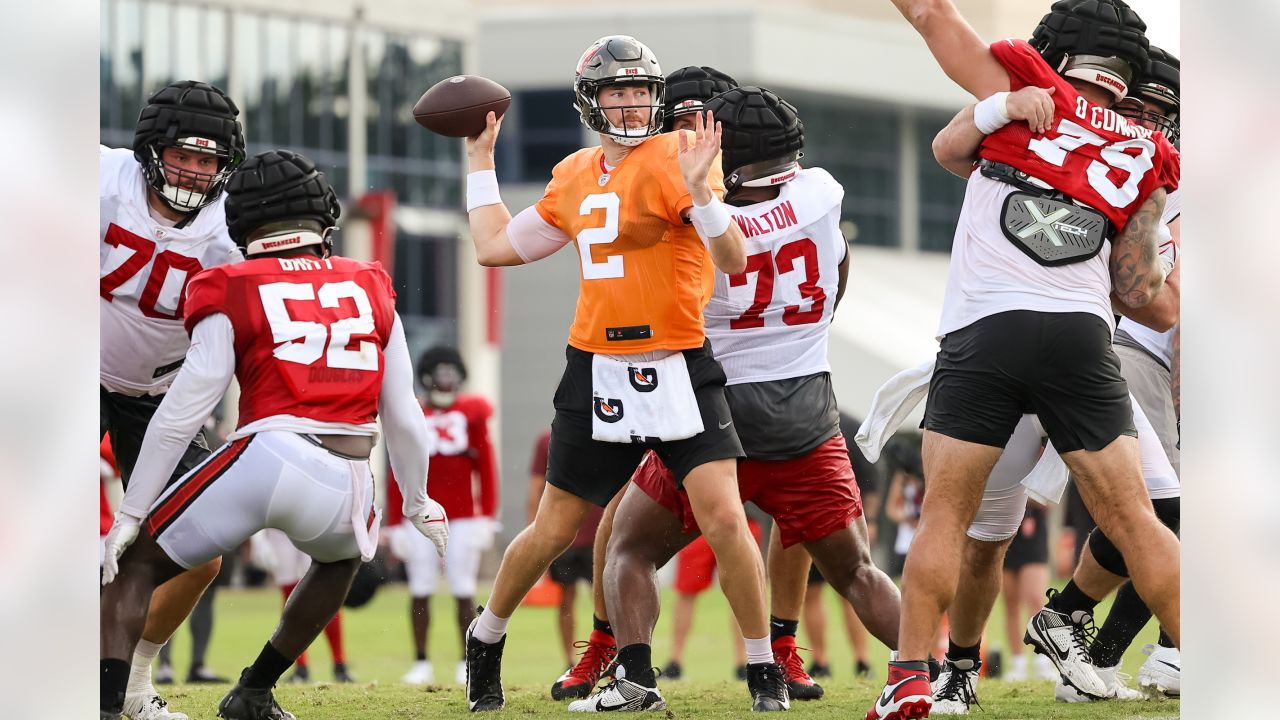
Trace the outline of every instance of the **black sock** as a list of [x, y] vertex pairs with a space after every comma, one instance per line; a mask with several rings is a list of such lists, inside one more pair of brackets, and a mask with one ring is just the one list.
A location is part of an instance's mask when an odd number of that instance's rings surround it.
[[1073, 581], [1069, 581], [1063, 590], [1053, 595], [1047, 604], [1052, 610], [1069, 615], [1074, 611], [1081, 610], [1091, 614], [1099, 602], [1085, 594]]
[[928, 673], [930, 670], [930, 663], [927, 661], [890, 661], [888, 666], [916, 672], [923, 672]]
[[613, 635], [613, 631], [611, 625], [607, 620], [603, 620], [593, 614], [593, 629], [611, 636]]
[[1111, 668], [1119, 664], [1125, 652], [1151, 617], [1151, 612], [1138, 595], [1131, 582], [1127, 582], [1118, 591], [1105, 622], [1099, 630], [1090, 649], [1090, 654], [1096, 666], [1102, 668]]
[[656, 679], [651, 660], [651, 646], [646, 644], [632, 644], [620, 649], [617, 656], [617, 663], [625, 670], [625, 679], [639, 684], [646, 687], [656, 687]]
[[1163, 628], [1161, 628], [1158, 643], [1161, 647], [1171, 648], [1175, 648], [1176, 646], [1171, 637]]
[[100, 664], [100, 710], [107, 713], [122, 713], [131, 666], [128, 661], [117, 659], [101, 659]]
[[285, 657], [280, 653], [268, 642], [252, 665], [248, 669], [241, 679], [241, 683], [244, 687], [256, 689], [267, 689], [273, 687], [286, 670], [292, 665], [293, 661]]
[[973, 660], [975, 663], [980, 661], [980, 643], [969, 647], [963, 647], [956, 644], [955, 641], [948, 637], [948, 650], [946, 656], [949, 660], [955, 661], [965, 659]]
[[425, 651], [416, 651], [415, 656], [415, 661], [427, 661], [427, 655]]
[[771, 642], [776, 640], [781, 637], [795, 637], [797, 633], [799, 620], [786, 620], [770, 615], [770, 636]]

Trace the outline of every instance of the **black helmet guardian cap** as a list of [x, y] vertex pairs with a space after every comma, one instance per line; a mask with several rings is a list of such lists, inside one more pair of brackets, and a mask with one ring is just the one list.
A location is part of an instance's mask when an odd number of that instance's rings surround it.
[[[146, 183], [171, 207], [182, 212], [196, 211], [215, 201], [224, 188], [227, 178], [245, 159], [245, 142], [235, 103], [220, 89], [206, 83], [188, 80], [166, 86], [151, 96], [140, 114], [133, 143], [134, 155], [142, 167]], [[164, 165], [163, 150], [169, 147], [181, 148], [190, 152], [214, 155], [218, 160], [216, 173], [202, 173]]]
[[323, 245], [327, 251], [332, 243], [329, 237], [341, 212], [335, 192], [313, 162], [304, 156], [286, 150], [273, 150], [256, 155], [245, 162], [228, 181], [225, 207], [229, 234], [238, 247], [248, 256], [312, 245]]
[[778, 185], [792, 179], [798, 170], [804, 144], [803, 125], [794, 106], [768, 90], [753, 86], [743, 86], [720, 94], [706, 103], [706, 109], [712, 111], [715, 119], [722, 127], [722, 162], [727, 197], [740, 187], [766, 187]]
[[664, 132], [671, 132], [676, 117], [702, 110], [705, 103], [713, 97], [734, 88], [738, 87], [738, 83], [730, 76], [713, 68], [704, 66], [688, 66], [676, 70], [666, 76], [666, 82], [663, 127]]
[[1054, 70], [1065, 77], [1077, 79], [1102, 87], [1110, 92], [1117, 101], [1125, 97], [1130, 83], [1147, 65], [1149, 43], [1145, 35], [1146, 24], [1123, 0], [1057, 0], [1035, 29], [1029, 42]]

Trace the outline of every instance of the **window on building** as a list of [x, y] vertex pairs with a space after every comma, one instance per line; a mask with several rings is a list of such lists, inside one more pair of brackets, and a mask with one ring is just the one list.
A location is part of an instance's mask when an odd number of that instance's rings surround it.
[[944, 169], [935, 161], [931, 147], [934, 137], [952, 119], [949, 114], [922, 114], [916, 119], [917, 127], [918, 157], [920, 190], [919, 197], [919, 226], [920, 248], [926, 251], [950, 252], [965, 190], [966, 182]]
[[510, 110], [513, 122], [504, 123], [503, 133], [499, 140], [501, 148], [498, 152], [502, 174], [516, 182], [539, 183], [547, 182], [555, 165], [569, 155], [582, 147], [582, 126], [577, 112], [573, 107], [573, 91], [567, 88], [558, 89], [517, 91]]
[[897, 110], [850, 99], [829, 97], [805, 93], [782, 92], [783, 96], [795, 105], [805, 125], [805, 149], [802, 164], [823, 167], [844, 186], [845, 193], [842, 211], [842, 227], [848, 239], [855, 244], [881, 246], [901, 246], [898, 218], [900, 162], [899, 141], [899, 114]]

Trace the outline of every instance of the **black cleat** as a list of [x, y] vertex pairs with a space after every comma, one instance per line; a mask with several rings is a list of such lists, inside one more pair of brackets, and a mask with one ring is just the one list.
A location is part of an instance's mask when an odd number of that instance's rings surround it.
[[295, 664], [295, 671], [284, 681], [288, 684], [305, 684], [310, 682], [309, 669], [307, 665]]
[[354, 683], [355, 680], [346, 667], [344, 663], [334, 663], [333, 672], [333, 676], [334, 682], [341, 683]]
[[810, 665], [807, 671], [810, 676], [814, 678], [827, 678], [831, 677], [831, 671], [829, 666], [815, 661], [810, 663]]
[[674, 680], [681, 679], [683, 675], [682, 667], [680, 663], [674, 660], [668, 662], [668, 664], [661, 669], [661, 676], [664, 678]]
[[752, 708], [753, 712], [784, 711], [790, 709], [789, 695], [787, 685], [782, 668], [776, 663], [747, 664], [747, 683], [753, 699]]
[[488, 644], [475, 639], [472, 635], [483, 608], [478, 608], [477, 619], [473, 620], [466, 633], [466, 643], [465, 658], [467, 673], [466, 687], [468, 707], [473, 712], [501, 710], [505, 703], [505, 698], [501, 681], [501, 664], [506, 635], [496, 643]]
[[297, 720], [293, 714], [282, 709], [275, 700], [270, 688], [262, 689], [247, 688], [241, 684], [250, 671], [247, 667], [242, 673], [240, 680], [224, 697], [218, 706], [218, 716], [227, 720]]
[[193, 666], [189, 671], [185, 681], [189, 684], [204, 684], [229, 683], [230, 679], [218, 675], [212, 671], [201, 665], [199, 666]]

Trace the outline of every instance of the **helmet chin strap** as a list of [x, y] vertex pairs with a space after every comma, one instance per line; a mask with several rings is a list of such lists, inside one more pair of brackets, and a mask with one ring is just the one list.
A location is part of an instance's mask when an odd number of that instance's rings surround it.
[[442, 408], [450, 407], [456, 399], [457, 395], [457, 391], [443, 391], [432, 388], [428, 393], [430, 403], [433, 407]]
[[[607, 115], [605, 115], [605, 123], [608, 130], [604, 133], [618, 144], [628, 147], [636, 147], [656, 135], [653, 132], [652, 123], [641, 128], [629, 129], [624, 127], [620, 128], [609, 121]], [[641, 136], [631, 136], [630, 133], [641, 131], [646, 133]]]

